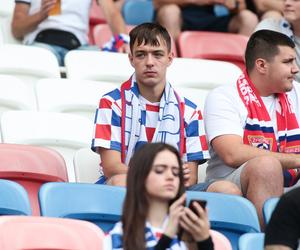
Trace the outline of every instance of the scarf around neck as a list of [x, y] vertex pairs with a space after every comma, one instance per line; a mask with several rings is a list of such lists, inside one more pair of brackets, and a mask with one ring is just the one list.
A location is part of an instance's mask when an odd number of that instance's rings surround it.
[[[274, 152], [289, 153], [293, 153], [297, 154], [300, 153], [300, 132], [299, 125], [297, 120], [291, 103], [286, 93], [282, 93], [276, 94], [276, 119], [278, 130], [278, 142], [277, 142], [270, 116], [257, 90], [247, 74], [243, 73], [237, 81], [237, 87], [239, 95], [244, 104], [247, 109], [248, 113], [244, 130], [243, 143], [249, 145]], [[297, 168], [288, 170], [284, 170], [284, 186], [287, 187], [294, 185], [298, 180], [300, 176]]]
[[[145, 139], [141, 141], [141, 138], [145, 138], [145, 124], [142, 124], [142, 104], [140, 103], [138, 86], [136, 81], [135, 74], [128, 81], [122, 84], [121, 89], [122, 114], [121, 117], [121, 154], [123, 163], [128, 164], [131, 157], [137, 147], [147, 142]], [[179, 150], [181, 156], [183, 155], [184, 145], [184, 103], [180, 101], [180, 99], [178, 95], [167, 81], [159, 106], [159, 111], [157, 125], [151, 142], [161, 142], [171, 144]]]

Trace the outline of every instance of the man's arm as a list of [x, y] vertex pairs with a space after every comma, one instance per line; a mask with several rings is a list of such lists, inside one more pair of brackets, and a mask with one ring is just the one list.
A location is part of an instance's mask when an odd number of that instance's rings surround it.
[[122, 33], [127, 34], [126, 26], [123, 18], [120, 11], [113, 1], [114, 0], [98, 0], [98, 2], [100, 5], [104, 15], [107, 22], [110, 27], [113, 34], [118, 34]]
[[98, 148], [97, 151], [100, 155], [101, 159], [101, 166], [102, 166], [105, 177], [109, 179], [113, 176], [118, 175], [127, 174], [128, 167], [121, 161], [121, 153], [115, 150], [108, 149], [102, 148]]
[[30, 4], [19, 2], [16, 3], [13, 15], [12, 22], [12, 32], [15, 38], [20, 39], [22, 39], [27, 33], [31, 32], [36, 29], [39, 24], [48, 17], [48, 14], [51, 9], [55, 3], [55, 0], [42, 0], [40, 10], [32, 15], [29, 15]]
[[198, 176], [198, 164], [195, 162], [188, 162], [184, 164], [183, 163], [183, 168], [184, 176], [185, 186], [187, 187], [191, 186], [195, 184], [197, 184]]
[[282, 165], [283, 169], [296, 168], [300, 168], [300, 155], [293, 154], [289, 154], [273, 152], [253, 147], [249, 145], [245, 145], [241, 136], [227, 134], [225, 135], [218, 136], [211, 141], [211, 144], [218, 156], [224, 161], [226, 165], [236, 168], [249, 160], [259, 156], [270, 156], [274, 157], [280, 161]]

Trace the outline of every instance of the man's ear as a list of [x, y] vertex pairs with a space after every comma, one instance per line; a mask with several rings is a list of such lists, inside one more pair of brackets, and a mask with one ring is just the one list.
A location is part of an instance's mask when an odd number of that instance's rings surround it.
[[255, 62], [255, 66], [258, 72], [262, 74], [265, 74], [268, 68], [268, 64], [266, 60], [262, 58], [257, 58]]
[[168, 57], [169, 61], [168, 66], [170, 66], [171, 65], [174, 58], [174, 53], [172, 50], [170, 53], [169, 51]]
[[133, 62], [133, 57], [130, 51], [128, 54], [128, 56], [130, 64], [134, 67]]

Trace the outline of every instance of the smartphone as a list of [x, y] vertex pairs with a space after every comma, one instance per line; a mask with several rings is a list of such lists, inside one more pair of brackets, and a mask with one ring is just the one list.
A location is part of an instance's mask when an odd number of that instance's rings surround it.
[[204, 209], [205, 209], [207, 202], [206, 200], [200, 200], [192, 199], [192, 201], [191, 199], [188, 207], [197, 215], [197, 213], [194, 207], [195, 206], [192, 206], [193, 201], [194, 202], [196, 202]]

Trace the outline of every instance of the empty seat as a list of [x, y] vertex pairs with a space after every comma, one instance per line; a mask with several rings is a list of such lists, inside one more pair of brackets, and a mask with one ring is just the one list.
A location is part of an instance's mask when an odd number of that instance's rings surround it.
[[56, 217], [73, 218], [92, 222], [99, 226], [102, 230], [106, 232], [112, 228], [116, 222], [120, 220], [121, 217], [123, 201], [125, 197], [126, 189], [122, 187], [96, 184], [74, 183], [47, 183], [41, 187], [39, 194], [39, 198], [42, 216]]
[[0, 118], [2, 113], [9, 110], [37, 110], [36, 104], [36, 100], [34, 92], [27, 84], [18, 78], [14, 76], [10, 75], [0, 75]]
[[94, 120], [96, 108], [98, 107], [100, 98], [105, 94], [117, 87], [117, 86], [111, 83], [107, 82], [100, 82], [84, 80], [66, 79], [48, 78], [50, 79], [42, 79], [38, 81], [35, 87], [38, 106], [38, 111], [46, 111], [67, 113], [80, 115], [86, 117], [92, 121]]
[[242, 72], [236, 65], [226, 62], [209, 60], [202, 59], [182, 58], [174, 58], [172, 63], [169, 67], [167, 71], [167, 78], [170, 82], [175, 88], [178, 86], [206, 89], [210, 90], [218, 86], [225, 84], [235, 84], [238, 78]]
[[224, 234], [230, 241], [233, 249], [236, 250], [238, 249], [238, 241], [240, 236], [245, 233], [256, 232], [260, 232], [260, 227], [258, 217], [256, 210], [254, 206], [250, 201], [245, 198], [239, 196], [226, 194], [205, 192], [187, 191], [187, 199], [188, 203], [191, 199], [202, 199], [207, 201], [208, 212], [211, 228]]
[[54, 54], [48, 50], [43, 48], [33, 46], [12, 44], [5, 44], [0, 47], [0, 74], [6, 74], [13, 75], [22, 79], [26, 83], [32, 86], [36, 83], [36, 80], [42, 78], [49, 77], [60, 78], [60, 71], [59, 67], [58, 62]]
[[2, 179], [0, 179], [0, 194], [1, 192], [0, 201], [0, 215], [31, 215], [31, 208], [29, 199], [28, 195], [26, 191], [21, 185], [16, 182], [8, 180]]
[[53, 150], [41, 147], [13, 144], [2, 144], [0, 146], [0, 178], [12, 180], [17, 182], [25, 188], [28, 194], [32, 209], [32, 213], [35, 215], [39, 215], [39, 211], [38, 198], [37, 194], [40, 187], [43, 183], [51, 181], [59, 181], [63, 182], [68, 181], [66, 168], [64, 160], [60, 154]]
[[185, 31], [180, 34], [178, 41], [178, 47], [181, 57], [196, 58], [208, 59], [226, 61], [230, 62], [235, 64], [242, 69], [244, 69], [244, 55], [246, 47], [248, 41], [248, 37], [243, 35], [237, 34], [217, 32], [195, 31]]
[[89, 183], [95, 183], [100, 177], [100, 155], [94, 152], [89, 148], [82, 148], [75, 152], [73, 160], [75, 170], [76, 182]]
[[264, 240], [265, 234], [263, 233], [245, 233], [247, 234], [243, 234], [239, 239], [239, 250], [263, 250], [264, 248]]
[[2, 41], [0, 41], [0, 44], [19, 44], [23, 43], [21, 41], [16, 39], [12, 34], [11, 28], [11, 24], [12, 20], [10, 19], [13, 17], [7, 16], [9, 17], [0, 18], [0, 36], [2, 36]]
[[263, 207], [263, 215], [265, 224], [269, 224], [268, 223], [270, 220], [273, 212], [275, 208], [276, 207], [279, 200], [279, 197], [274, 197], [267, 199], [264, 204]]
[[41, 112], [19, 111], [7, 111], [2, 116], [1, 122], [2, 138], [3, 142], [10, 143], [15, 143], [35, 145], [45, 146], [57, 150], [64, 158], [66, 162], [69, 180], [70, 181], [75, 181], [75, 177], [73, 163], [73, 156], [75, 151], [81, 148], [90, 146], [93, 128], [93, 121], [81, 116], [75, 115], [52, 112]]
[[152, 0], [128, 0], [124, 2], [124, 3], [122, 11], [125, 22], [130, 25], [138, 25], [142, 23], [148, 22], [152, 22], [153, 21], [154, 9], [153, 5]]
[[4, 216], [0, 218], [0, 249], [5, 250], [27, 249], [34, 250], [48, 249], [55, 250], [69, 250], [73, 249], [82, 250], [103, 250], [103, 242], [104, 236], [102, 231], [96, 226], [91, 223], [83, 221], [68, 219], [25, 216]]
[[132, 74], [134, 70], [129, 61], [127, 54], [121, 53], [104, 52], [92, 51], [84, 51], [75, 50], [68, 52], [65, 58], [65, 63], [67, 74], [67, 78], [74, 79], [81, 79], [113, 82], [111, 83], [119, 84], [129, 79]]

